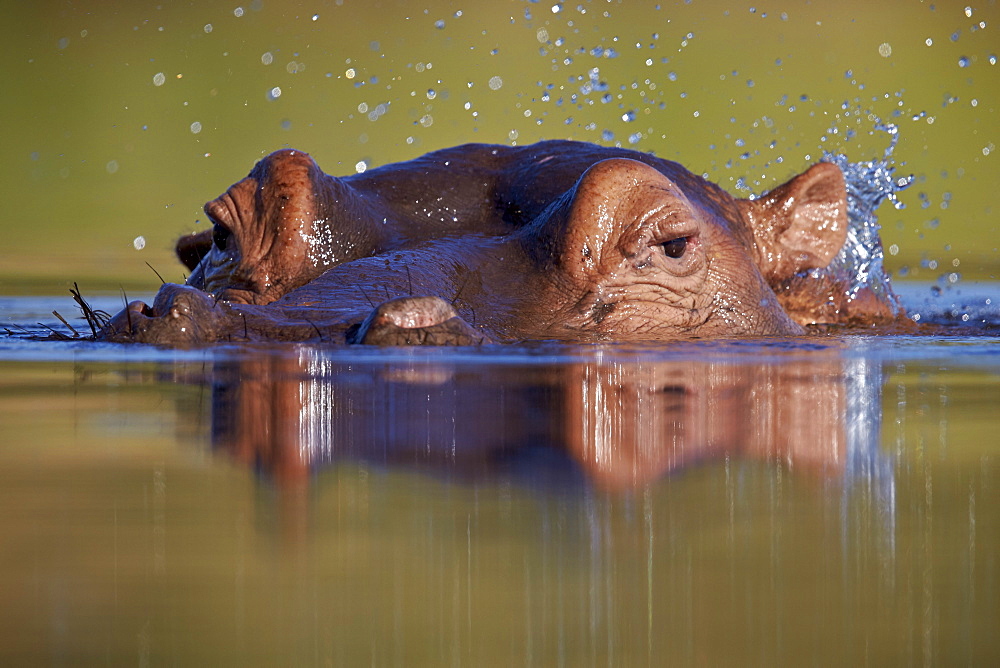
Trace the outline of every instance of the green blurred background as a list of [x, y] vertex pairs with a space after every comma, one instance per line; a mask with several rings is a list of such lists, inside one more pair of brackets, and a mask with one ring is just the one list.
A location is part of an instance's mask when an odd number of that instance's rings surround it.
[[881, 208], [889, 268], [897, 275], [933, 282], [953, 272], [965, 279], [996, 279], [1000, 263], [993, 199], [1000, 175], [997, 132], [1000, 76], [997, 2], [899, 1], [785, 2], [546, 2], [242, 1], [188, 3], [1, 0], [0, 5], [2, 155], [0, 181], [6, 208], [0, 219], [0, 294], [61, 293], [76, 280], [86, 292], [156, 289], [159, 282], [147, 262], [168, 280], [182, 281], [183, 270], [171, 253], [177, 235], [207, 226], [200, 206], [246, 174], [260, 156], [287, 145], [309, 151], [330, 174], [347, 174], [467, 141], [524, 144], [547, 138], [569, 138], [630, 147], [675, 159], [739, 194], [764, 191], [805, 168], [827, 150], [866, 160], [882, 156], [890, 138], [874, 129], [877, 119], [898, 123], [900, 140], [892, 161], [916, 181], [901, 197], [905, 209]]

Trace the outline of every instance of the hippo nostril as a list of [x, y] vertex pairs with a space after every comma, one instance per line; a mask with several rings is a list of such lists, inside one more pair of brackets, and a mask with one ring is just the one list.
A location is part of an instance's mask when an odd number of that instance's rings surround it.
[[155, 313], [151, 306], [141, 301], [134, 301], [127, 304], [125, 311], [129, 313], [134, 313], [148, 317], [155, 317]]
[[666, 255], [671, 258], [678, 259], [684, 255], [688, 246], [689, 239], [685, 236], [661, 243], [660, 245]]
[[214, 245], [221, 251], [225, 251], [231, 234], [230, 230], [216, 222], [213, 227], [213, 232], [212, 236]]

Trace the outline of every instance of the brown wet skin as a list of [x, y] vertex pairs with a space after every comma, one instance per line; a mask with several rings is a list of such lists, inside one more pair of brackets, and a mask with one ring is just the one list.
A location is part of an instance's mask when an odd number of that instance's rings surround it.
[[[518, 229], [536, 218], [555, 199], [570, 189], [587, 169], [605, 158], [624, 157], [647, 163], [672, 180], [693, 200], [720, 211], [732, 234], [755, 251], [772, 288], [804, 266], [823, 266], [811, 247], [816, 244], [823, 257], [843, 243], [843, 182], [836, 174], [812, 180], [813, 192], [809, 206], [797, 208], [806, 225], [790, 225], [786, 209], [793, 194], [777, 188], [767, 204], [738, 200], [675, 163], [638, 152], [567, 141], [550, 141], [523, 147], [470, 144], [437, 151], [407, 162], [394, 164], [341, 178], [325, 175], [307, 153], [284, 149], [261, 159], [248, 176], [204, 207], [214, 228], [179, 240], [177, 253], [193, 272], [187, 283], [234, 303], [266, 304], [313, 279], [334, 265], [427, 240], [469, 232], [498, 236]], [[835, 166], [823, 164], [813, 169], [838, 172]], [[798, 242], [804, 232], [816, 237]], [[839, 210], [825, 210], [822, 203]]]
[[[786, 335], [803, 332], [783, 309], [771, 286], [787, 280], [788, 273], [826, 266], [847, 235], [844, 180], [837, 166], [822, 163], [756, 201], [737, 200], [676, 164], [633, 152], [572, 142], [548, 142], [526, 147], [462, 146], [343, 179], [325, 176], [304, 153], [289, 151], [272, 154], [222, 197], [206, 206], [217, 222], [213, 254], [225, 250], [236, 283], [208, 275], [226, 261], [201, 263], [192, 278], [213, 286], [214, 296], [191, 287], [165, 286], [151, 308], [140, 305], [118, 315], [104, 333], [105, 338], [175, 345], [205, 341], [259, 339], [317, 339], [343, 341], [348, 328], [354, 342], [470, 343], [543, 338], [565, 340], [658, 340], [684, 337]], [[431, 298], [388, 307], [392, 318], [371, 318], [359, 336], [359, 326], [379, 304], [401, 297]], [[316, 221], [344, 230], [339, 237], [316, 235]], [[398, 325], [400, 309], [415, 309], [416, 327]], [[334, 241], [327, 247], [312, 242], [317, 238]], [[607, 160], [607, 153], [629, 155]]]

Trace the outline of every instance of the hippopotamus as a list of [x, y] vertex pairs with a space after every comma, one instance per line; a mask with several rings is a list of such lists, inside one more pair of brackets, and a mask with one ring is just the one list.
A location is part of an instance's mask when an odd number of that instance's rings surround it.
[[213, 230], [182, 238], [177, 252], [193, 271], [186, 285], [164, 284], [151, 305], [133, 301], [100, 332], [103, 339], [177, 345], [234, 340], [337, 340], [352, 343], [447, 344], [548, 339], [569, 341], [658, 340], [682, 338], [797, 335], [829, 288], [827, 279], [818, 298], [799, 280], [794, 291], [782, 289], [806, 271], [822, 272], [847, 239], [847, 204], [843, 174], [835, 164], [819, 163], [758, 199], [738, 199], [677, 163], [639, 152], [569, 141], [550, 141], [522, 147], [470, 144], [433, 152], [416, 159], [341, 178], [325, 175], [308, 153], [282, 150], [263, 158], [247, 176], [205, 206]]

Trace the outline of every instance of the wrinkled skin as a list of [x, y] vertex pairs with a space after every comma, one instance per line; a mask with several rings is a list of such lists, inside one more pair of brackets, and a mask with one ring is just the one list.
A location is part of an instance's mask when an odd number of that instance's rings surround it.
[[[797, 179], [755, 201], [737, 200], [675, 163], [638, 152], [571, 141], [550, 141], [522, 147], [471, 144], [437, 151], [411, 161], [389, 165], [342, 178], [325, 175], [308, 153], [284, 149], [262, 159], [247, 177], [204, 206], [214, 228], [178, 240], [177, 253], [193, 272], [187, 283], [232, 303], [267, 304], [316, 278], [331, 266], [431, 239], [473, 232], [493, 236], [514, 232], [536, 218], [555, 199], [572, 187], [584, 172], [599, 161], [617, 157], [634, 159], [654, 167], [690, 196], [701, 200], [734, 224], [731, 231], [752, 247], [765, 277], [791, 315], [801, 323], [814, 323], [813, 305], [843, 293], [838, 286], [807, 280], [804, 285], [788, 285], [806, 269], [822, 267], [841, 245], [843, 184], [835, 177], [811, 179], [809, 187], [822, 192], [811, 193], [809, 206], [797, 208], [803, 224], [793, 225], [787, 210], [802, 183]], [[831, 322], [841, 311], [827, 309], [818, 318]]]
[[[102, 334], [104, 339], [178, 345], [224, 340], [326, 340], [359, 342], [447, 344], [538, 339], [589, 341], [801, 334], [802, 328], [784, 311], [771, 287], [804, 270], [826, 267], [846, 237], [846, 197], [842, 174], [834, 164], [820, 164], [756, 201], [737, 200], [676, 164], [639, 154], [571, 142], [548, 142], [528, 148], [461, 146], [376, 171], [349, 195], [322, 198], [314, 185], [327, 179], [304, 154], [288, 151], [267, 157], [246, 179], [206, 207], [217, 221], [215, 249], [197, 266], [192, 283], [202, 280], [208, 293], [193, 286], [164, 286], [151, 307], [137, 302], [115, 317]], [[344, 240], [325, 248], [331, 267], [315, 266], [301, 242], [316, 236], [315, 221], [328, 225], [336, 210], [337, 203]], [[431, 198], [454, 219], [423, 223]], [[212, 273], [223, 264], [240, 273], [238, 282]], [[610, 152], [642, 157], [593, 160]], [[230, 259], [213, 265], [212, 252]], [[257, 283], [245, 279], [255, 274], [268, 279]], [[402, 212], [387, 223], [387, 210]]]

